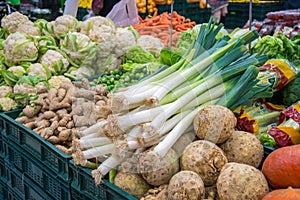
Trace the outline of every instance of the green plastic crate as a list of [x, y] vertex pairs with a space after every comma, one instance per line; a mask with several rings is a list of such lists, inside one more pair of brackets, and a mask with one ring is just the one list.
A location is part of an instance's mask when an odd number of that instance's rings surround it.
[[74, 161], [70, 161], [70, 169], [71, 167], [73, 177], [71, 187], [72, 198], [75, 200], [80, 200], [84, 199], [89, 200], [137, 200], [136, 198], [112, 184], [105, 180], [103, 180], [103, 184], [97, 186], [91, 174], [91, 170], [83, 167], [74, 165]]
[[63, 180], [49, 169], [43, 165], [37, 160], [32, 157], [28, 157], [27, 154], [22, 151], [22, 149], [12, 142], [10, 143], [4, 143], [6, 150], [6, 154], [5, 161], [11, 166], [15, 168], [25, 177], [31, 180], [34, 184], [54, 199], [58, 199], [67, 200], [71, 199], [71, 193], [70, 195], [71, 185], [70, 187], [71, 182], [69, 181], [67, 182]]
[[[57, 199], [59, 198], [54, 198], [50, 196], [47, 194], [33, 182], [27, 177], [22, 174], [22, 173], [12, 166], [6, 163], [6, 168], [8, 176], [8, 180], [7, 184], [8, 190], [8, 199], [37, 200], [48, 200]], [[65, 198], [60, 198], [63, 199]]]
[[1, 200], [5, 200], [8, 199], [8, 189], [6, 183], [7, 182], [5, 182], [0, 179], [0, 198]]
[[31, 130], [20, 123], [16, 122], [15, 120], [21, 111], [22, 110], [16, 110], [14, 111], [5, 112], [0, 114], [0, 129], [4, 130], [2, 136], [4, 138], [9, 142], [13, 142], [23, 150], [21, 151], [29, 157], [32, 157], [38, 160], [43, 166], [47, 167], [59, 177], [66, 181], [70, 181], [71, 176], [69, 169], [69, 162], [73, 157], [64, 153], [58, 149], [53, 145], [49, 142]]
[[4, 158], [5, 153], [4, 150], [4, 146], [2, 140], [3, 140], [2, 133], [3, 135], [2, 131], [3, 132], [2, 130], [0, 133], [0, 160]]

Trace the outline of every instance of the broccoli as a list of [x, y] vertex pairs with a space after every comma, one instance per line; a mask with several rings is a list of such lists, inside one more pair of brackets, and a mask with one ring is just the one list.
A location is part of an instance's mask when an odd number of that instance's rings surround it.
[[282, 103], [286, 106], [290, 106], [292, 104], [296, 102], [300, 99], [300, 73], [298, 73], [294, 80], [293, 80], [289, 83], [280, 91], [280, 95], [282, 99]]

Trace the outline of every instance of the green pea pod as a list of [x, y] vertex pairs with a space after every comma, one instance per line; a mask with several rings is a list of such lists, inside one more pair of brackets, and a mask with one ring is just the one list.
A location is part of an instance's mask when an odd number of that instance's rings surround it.
[[115, 177], [117, 173], [117, 170], [115, 169], [111, 169], [109, 172], [109, 182], [113, 184], [114, 182]]

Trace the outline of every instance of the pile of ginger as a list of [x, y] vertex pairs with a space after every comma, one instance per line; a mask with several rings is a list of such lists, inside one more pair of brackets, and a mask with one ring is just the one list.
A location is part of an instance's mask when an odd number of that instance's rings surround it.
[[72, 140], [80, 138], [80, 131], [96, 123], [104, 117], [100, 110], [107, 105], [107, 98], [108, 92], [106, 88], [102, 86], [90, 86], [88, 80], [84, 79], [81, 81], [69, 83], [67, 82], [62, 83], [58, 89], [52, 88], [43, 93], [39, 94], [38, 99], [33, 101], [31, 104], [26, 106], [22, 111], [22, 115], [16, 119], [16, 120], [32, 130], [67, 154], [71, 154], [74, 150], [72, 147]]

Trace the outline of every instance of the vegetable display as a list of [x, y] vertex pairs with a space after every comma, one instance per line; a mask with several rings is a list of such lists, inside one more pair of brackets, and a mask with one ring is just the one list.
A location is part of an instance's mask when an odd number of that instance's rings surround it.
[[[35, 132], [67, 154], [72, 156], [74, 163], [90, 169], [96, 185], [101, 184], [104, 178], [124, 191], [142, 200], [166, 199], [217, 199], [222, 200], [267, 199], [285, 192], [291, 196], [297, 196], [300, 185], [299, 169], [300, 119], [300, 102], [297, 96], [297, 88], [299, 73], [299, 37], [290, 39], [280, 33], [260, 38], [256, 30], [236, 29], [229, 33], [224, 29], [223, 24], [216, 25], [211, 18], [208, 23], [198, 25], [175, 12], [171, 15], [167, 13], [157, 14], [141, 19], [139, 23], [129, 27], [117, 27], [110, 19], [96, 15], [84, 21], [79, 21], [71, 15], [64, 15], [50, 22], [42, 19], [31, 22], [25, 15], [15, 12], [2, 19], [2, 30], [0, 50], [0, 111], [22, 108], [21, 114], [15, 120]], [[268, 155], [264, 154], [264, 148], [274, 147], [274, 151]], [[172, 37], [170, 42], [170, 24], [173, 25]], [[277, 95], [284, 98], [282, 103]]]

